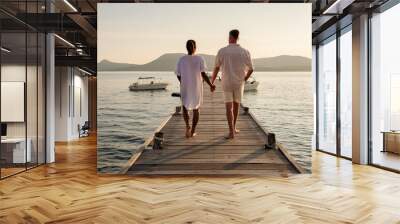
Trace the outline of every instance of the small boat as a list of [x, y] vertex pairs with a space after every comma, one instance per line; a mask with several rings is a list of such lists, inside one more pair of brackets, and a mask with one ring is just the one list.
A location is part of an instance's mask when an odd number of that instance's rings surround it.
[[[256, 91], [258, 87], [259, 83], [259, 82], [254, 79], [254, 77], [251, 77], [245, 82], [244, 91]], [[220, 81], [221, 81], [221, 77], [219, 76], [217, 76], [217, 80]], [[210, 78], [211, 80], [211, 77]]]
[[159, 79], [157, 79], [154, 77], [139, 77], [137, 81], [133, 83], [129, 86], [129, 90], [132, 91], [140, 91], [159, 90], [165, 90], [169, 83], [163, 82]]
[[253, 77], [251, 77], [245, 82], [244, 91], [256, 91], [258, 87], [259, 83], [260, 82], [256, 81]]
[[[212, 73], [207, 73], [208, 78], [211, 80], [212, 78]], [[217, 75], [216, 80], [221, 81], [221, 76], [219, 75]]]

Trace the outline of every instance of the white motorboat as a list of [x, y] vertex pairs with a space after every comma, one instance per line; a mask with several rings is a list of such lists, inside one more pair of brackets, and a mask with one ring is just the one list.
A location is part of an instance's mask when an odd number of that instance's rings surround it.
[[[254, 79], [254, 77], [251, 77], [245, 82], [244, 91], [256, 91], [258, 87], [259, 83], [259, 82]], [[221, 81], [221, 77], [219, 75], [217, 78], [218, 81]], [[211, 80], [211, 77], [210, 78]]]
[[159, 79], [157, 79], [154, 77], [139, 77], [137, 81], [133, 83], [129, 86], [129, 90], [132, 91], [140, 91], [159, 90], [165, 90], [169, 83], [163, 82]]
[[259, 83], [260, 82], [256, 81], [253, 77], [251, 77], [245, 82], [244, 91], [256, 91], [258, 87]]

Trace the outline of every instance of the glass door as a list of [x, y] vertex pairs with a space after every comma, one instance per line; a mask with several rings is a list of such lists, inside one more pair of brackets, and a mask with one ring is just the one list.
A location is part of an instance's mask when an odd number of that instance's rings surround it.
[[318, 50], [318, 113], [318, 149], [330, 153], [336, 154], [336, 92], [336, 55], [336, 35], [335, 35], [319, 45]]
[[[11, 17], [0, 12], [0, 45], [1, 49], [0, 66], [0, 88], [1, 92], [0, 103], [1, 138], [0, 151], [0, 178], [4, 178], [37, 166], [37, 165], [45, 163], [45, 56], [45, 35], [21, 22], [15, 20]], [[39, 12], [39, 1], [31, 2], [19, 2], [18, 7], [19, 13], [34, 13]], [[1, 21], [7, 19], [7, 23]]]
[[26, 90], [27, 72], [26, 61], [27, 57], [26, 38], [26, 34], [24, 30], [21, 32], [1, 32], [1, 81], [1, 127], [2, 131], [1, 142], [1, 176], [6, 177], [26, 170], [26, 162], [31, 160], [31, 151], [27, 150], [27, 143], [26, 104]]
[[400, 18], [400, 3], [381, 13], [374, 14], [371, 20], [371, 53], [372, 64], [371, 78], [370, 119], [371, 123], [370, 136], [372, 143], [370, 151], [370, 157], [372, 164], [378, 166], [389, 169], [400, 171], [400, 65], [398, 57], [400, 50], [400, 34], [397, 29]]
[[340, 42], [340, 123], [340, 155], [344, 157], [351, 158], [352, 156], [352, 38], [351, 25], [341, 31]]

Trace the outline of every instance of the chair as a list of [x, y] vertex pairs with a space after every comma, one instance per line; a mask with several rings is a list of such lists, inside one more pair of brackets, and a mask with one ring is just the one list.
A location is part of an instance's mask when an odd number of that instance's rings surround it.
[[89, 130], [90, 128], [89, 121], [85, 121], [84, 125], [81, 128], [79, 124], [78, 126], [79, 136], [79, 138], [84, 137], [90, 136], [89, 135]]

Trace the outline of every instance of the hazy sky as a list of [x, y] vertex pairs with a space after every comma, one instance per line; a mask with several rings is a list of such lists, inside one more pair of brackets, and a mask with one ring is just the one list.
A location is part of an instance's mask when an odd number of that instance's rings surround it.
[[141, 64], [147, 63], [165, 53], [186, 53], [185, 44], [187, 39], [194, 39], [197, 43], [197, 53], [211, 54], [215, 55], [220, 48], [227, 45], [228, 33], [231, 29], [240, 29], [239, 44], [249, 50], [253, 58], [266, 57], [281, 55], [295, 55], [311, 57], [311, 4], [288, 4], [238, 3], [206, 4], [202, 3], [194, 4], [183, 3], [179, 4], [136, 3], [99, 3], [98, 8], [98, 61], [105, 59], [117, 62], [123, 62]]

